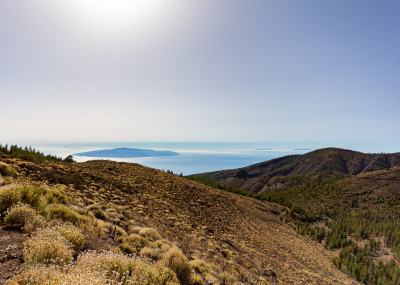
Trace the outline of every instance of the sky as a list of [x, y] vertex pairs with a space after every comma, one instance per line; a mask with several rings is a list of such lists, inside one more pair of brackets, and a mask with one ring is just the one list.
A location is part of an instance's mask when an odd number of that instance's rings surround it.
[[57, 0], [0, 0], [0, 142], [24, 144], [54, 143], [127, 142], [298, 142], [327, 143], [331, 146], [347, 142], [400, 145], [400, 2], [396, 0], [379, 1], [359, 0], [195, 0]]

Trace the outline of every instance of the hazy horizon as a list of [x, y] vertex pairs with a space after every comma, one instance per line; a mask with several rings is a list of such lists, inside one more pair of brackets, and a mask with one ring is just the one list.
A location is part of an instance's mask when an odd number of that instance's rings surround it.
[[331, 146], [364, 144], [394, 146], [400, 141], [400, 134], [397, 130], [400, 119], [400, 29], [400, 1], [298, 1], [223, 0], [219, 1], [149, 0], [138, 1], [84, 0], [2, 1], [0, 5], [0, 62], [1, 142], [23, 145], [145, 141], [227, 142], [312, 143]]

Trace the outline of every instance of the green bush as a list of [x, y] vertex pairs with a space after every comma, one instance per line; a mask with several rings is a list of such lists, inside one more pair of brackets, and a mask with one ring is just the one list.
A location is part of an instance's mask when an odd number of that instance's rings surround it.
[[79, 226], [81, 224], [83, 216], [75, 212], [66, 206], [61, 204], [52, 204], [48, 206], [49, 217], [53, 219], [59, 219]]
[[26, 186], [21, 188], [19, 187], [9, 189], [0, 194], [0, 213], [4, 213], [7, 209], [18, 203], [22, 203], [27, 204], [31, 206], [36, 209], [38, 213], [44, 216], [47, 216], [46, 206], [46, 202], [42, 196], [45, 190], [43, 188], [31, 186]]
[[69, 198], [63, 190], [59, 189], [50, 189], [52, 190], [48, 190], [46, 194], [46, 199], [49, 204], [53, 204], [57, 203], [60, 204], [69, 205], [71, 199]]
[[4, 220], [5, 225], [10, 226], [23, 226], [27, 223], [32, 222], [36, 214], [36, 211], [30, 206], [26, 204], [22, 204], [20, 203], [11, 207], [6, 213]]

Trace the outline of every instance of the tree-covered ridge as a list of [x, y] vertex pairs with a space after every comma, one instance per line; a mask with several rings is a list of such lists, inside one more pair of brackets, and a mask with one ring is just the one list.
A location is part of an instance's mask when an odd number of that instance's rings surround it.
[[[246, 191], [238, 189], [235, 193], [280, 204], [286, 206], [288, 214], [293, 220], [289, 221], [300, 234], [309, 236], [314, 240], [323, 244], [328, 250], [339, 250], [338, 256], [333, 259], [333, 263], [340, 269], [365, 284], [400, 284], [400, 272], [399, 268], [400, 248], [400, 167], [395, 167], [389, 169], [353, 176], [331, 171], [327, 171], [303, 175], [279, 176], [270, 181], [271, 189], [277, 189], [258, 194], [248, 195]], [[230, 191], [231, 187], [223, 185], [217, 188]], [[200, 178], [195, 178], [197, 182], [202, 182]], [[384, 253], [385, 249], [390, 250], [388, 254]], [[215, 187], [210, 183], [206, 184]], [[387, 256], [384, 260], [382, 256]]]
[[301, 155], [291, 155], [278, 158], [252, 165], [243, 168], [199, 174], [194, 175], [198, 177], [204, 177], [212, 179], [222, 184], [251, 191], [254, 193], [263, 192], [269, 188], [268, 184], [270, 180], [277, 176], [300, 175], [316, 173], [329, 170], [349, 175], [353, 175], [390, 168], [400, 164], [400, 153], [384, 154], [385, 153], [375, 154], [369, 154], [337, 148], [327, 148], [317, 150]]
[[24, 148], [16, 145], [12, 145], [8, 146], [8, 144], [7, 144], [3, 146], [0, 142], [0, 155], [4, 157], [6, 157], [9, 155], [32, 161], [36, 160], [49, 161], [63, 161], [63, 159], [54, 155], [46, 155], [42, 152], [31, 147], [24, 147]]

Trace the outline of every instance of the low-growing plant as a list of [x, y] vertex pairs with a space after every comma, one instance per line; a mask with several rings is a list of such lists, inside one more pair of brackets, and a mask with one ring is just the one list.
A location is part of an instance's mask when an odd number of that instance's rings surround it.
[[117, 238], [118, 243], [119, 242], [128, 244], [134, 248], [135, 248], [136, 252], [138, 252], [144, 247], [148, 245], [149, 245], [149, 241], [145, 238], [139, 235], [135, 234], [130, 234], [132, 235]]
[[15, 169], [10, 165], [3, 162], [0, 162], [0, 174], [4, 176], [7, 176], [15, 172]]
[[22, 203], [27, 204], [31, 206], [37, 210], [41, 215], [45, 216], [47, 215], [46, 206], [46, 202], [43, 198], [42, 195], [44, 191], [42, 188], [33, 186], [27, 186], [23, 187], [17, 187], [8, 189], [0, 194], [0, 213], [2, 213], [14, 205], [18, 203]]
[[162, 258], [163, 254], [161, 250], [162, 249], [148, 247], [144, 247], [140, 252], [140, 256], [146, 257], [155, 261], [159, 260]]
[[154, 240], [158, 240], [162, 238], [161, 236], [156, 229], [152, 228], [142, 228], [139, 232], [140, 235], [144, 237], [153, 239]]
[[193, 273], [190, 277], [190, 284], [195, 285], [204, 285], [203, 279], [198, 275], [194, 274]]
[[32, 222], [36, 214], [36, 211], [31, 206], [26, 204], [19, 203], [13, 206], [6, 212], [4, 220], [5, 225], [10, 226], [23, 226], [27, 223]]
[[40, 265], [38, 266], [31, 266], [27, 269], [13, 278], [16, 281], [11, 281], [8, 285], [67, 285], [73, 284], [90, 285], [95, 284], [101, 285], [108, 284], [105, 276], [97, 274], [96, 272], [92, 272], [86, 268], [78, 267], [74, 266], [67, 271], [69, 272], [64, 272], [57, 268], [46, 266]]
[[182, 285], [183, 284], [188, 284], [189, 282], [192, 269], [189, 263], [187, 258], [178, 247], [172, 247], [169, 251], [165, 253], [162, 259], [163, 264], [168, 267], [172, 269], [176, 274]]
[[38, 229], [43, 228], [46, 226], [47, 222], [43, 216], [39, 215], [35, 215], [32, 220], [29, 220], [25, 221], [25, 224], [23, 228], [22, 228], [24, 232], [30, 235], [35, 231]]
[[237, 281], [238, 281], [236, 277], [232, 274], [228, 272], [225, 272], [225, 271], [221, 273], [220, 272], [219, 277], [222, 282], [222, 284], [231, 284]]
[[49, 189], [51, 190], [47, 190], [47, 192], [45, 196], [48, 203], [51, 204], [56, 204], [54, 203], [60, 204], [69, 205], [71, 199], [70, 199], [62, 189]]
[[74, 247], [74, 250], [78, 250], [82, 248], [84, 244], [84, 237], [80, 229], [70, 224], [67, 223], [65, 224], [56, 225], [54, 228], [63, 235], [65, 239], [69, 241]]
[[73, 210], [66, 206], [62, 204], [52, 204], [48, 206], [49, 217], [53, 219], [59, 219], [79, 226], [81, 224], [83, 217], [82, 219], [83, 216], [73, 211]]
[[23, 254], [25, 262], [29, 264], [50, 264], [62, 266], [68, 264], [72, 261], [73, 253], [73, 246], [61, 233], [54, 229], [47, 228], [45, 229], [40, 229], [35, 233], [33, 237], [24, 242], [23, 243]]
[[210, 272], [210, 267], [208, 263], [202, 260], [198, 259], [193, 259], [195, 260], [191, 260], [189, 263], [194, 270], [198, 273], [202, 275]]
[[53, 268], [48, 267], [41, 265], [37, 265], [35, 266], [31, 266], [25, 270], [21, 273], [15, 276], [11, 282], [7, 283], [9, 285], [25, 285], [48, 284], [57, 284], [56, 282], [52, 283], [48, 282], [51, 280], [58, 280], [63, 277], [64, 274], [60, 271]]
[[119, 244], [119, 249], [124, 253], [128, 254], [132, 254], [137, 253], [137, 249], [133, 246], [128, 243], [122, 242], [124, 243]]
[[94, 217], [98, 218], [96, 219], [106, 220], [107, 218], [104, 212], [104, 211], [101, 210], [100, 207], [93, 205], [87, 208], [92, 214], [93, 212]]
[[[79, 255], [77, 262], [77, 268], [87, 268], [93, 272], [98, 272], [105, 275], [112, 284], [131, 284], [133, 281], [136, 284], [171, 284], [169, 285], [179, 284], [175, 274], [169, 269], [158, 264], [154, 264], [150, 265], [145, 259], [138, 258], [111, 252], [101, 252], [89, 251]], [[113, 283], [115, 282], [122, 282], [120, 283]]]
[[20, 202], [20, 196], [19, 191], [18, 191], [15, 189], [8, 189], [0, 194], [0, 212], [1, 214], [5, 212], [8, 209], [19, 202]]

